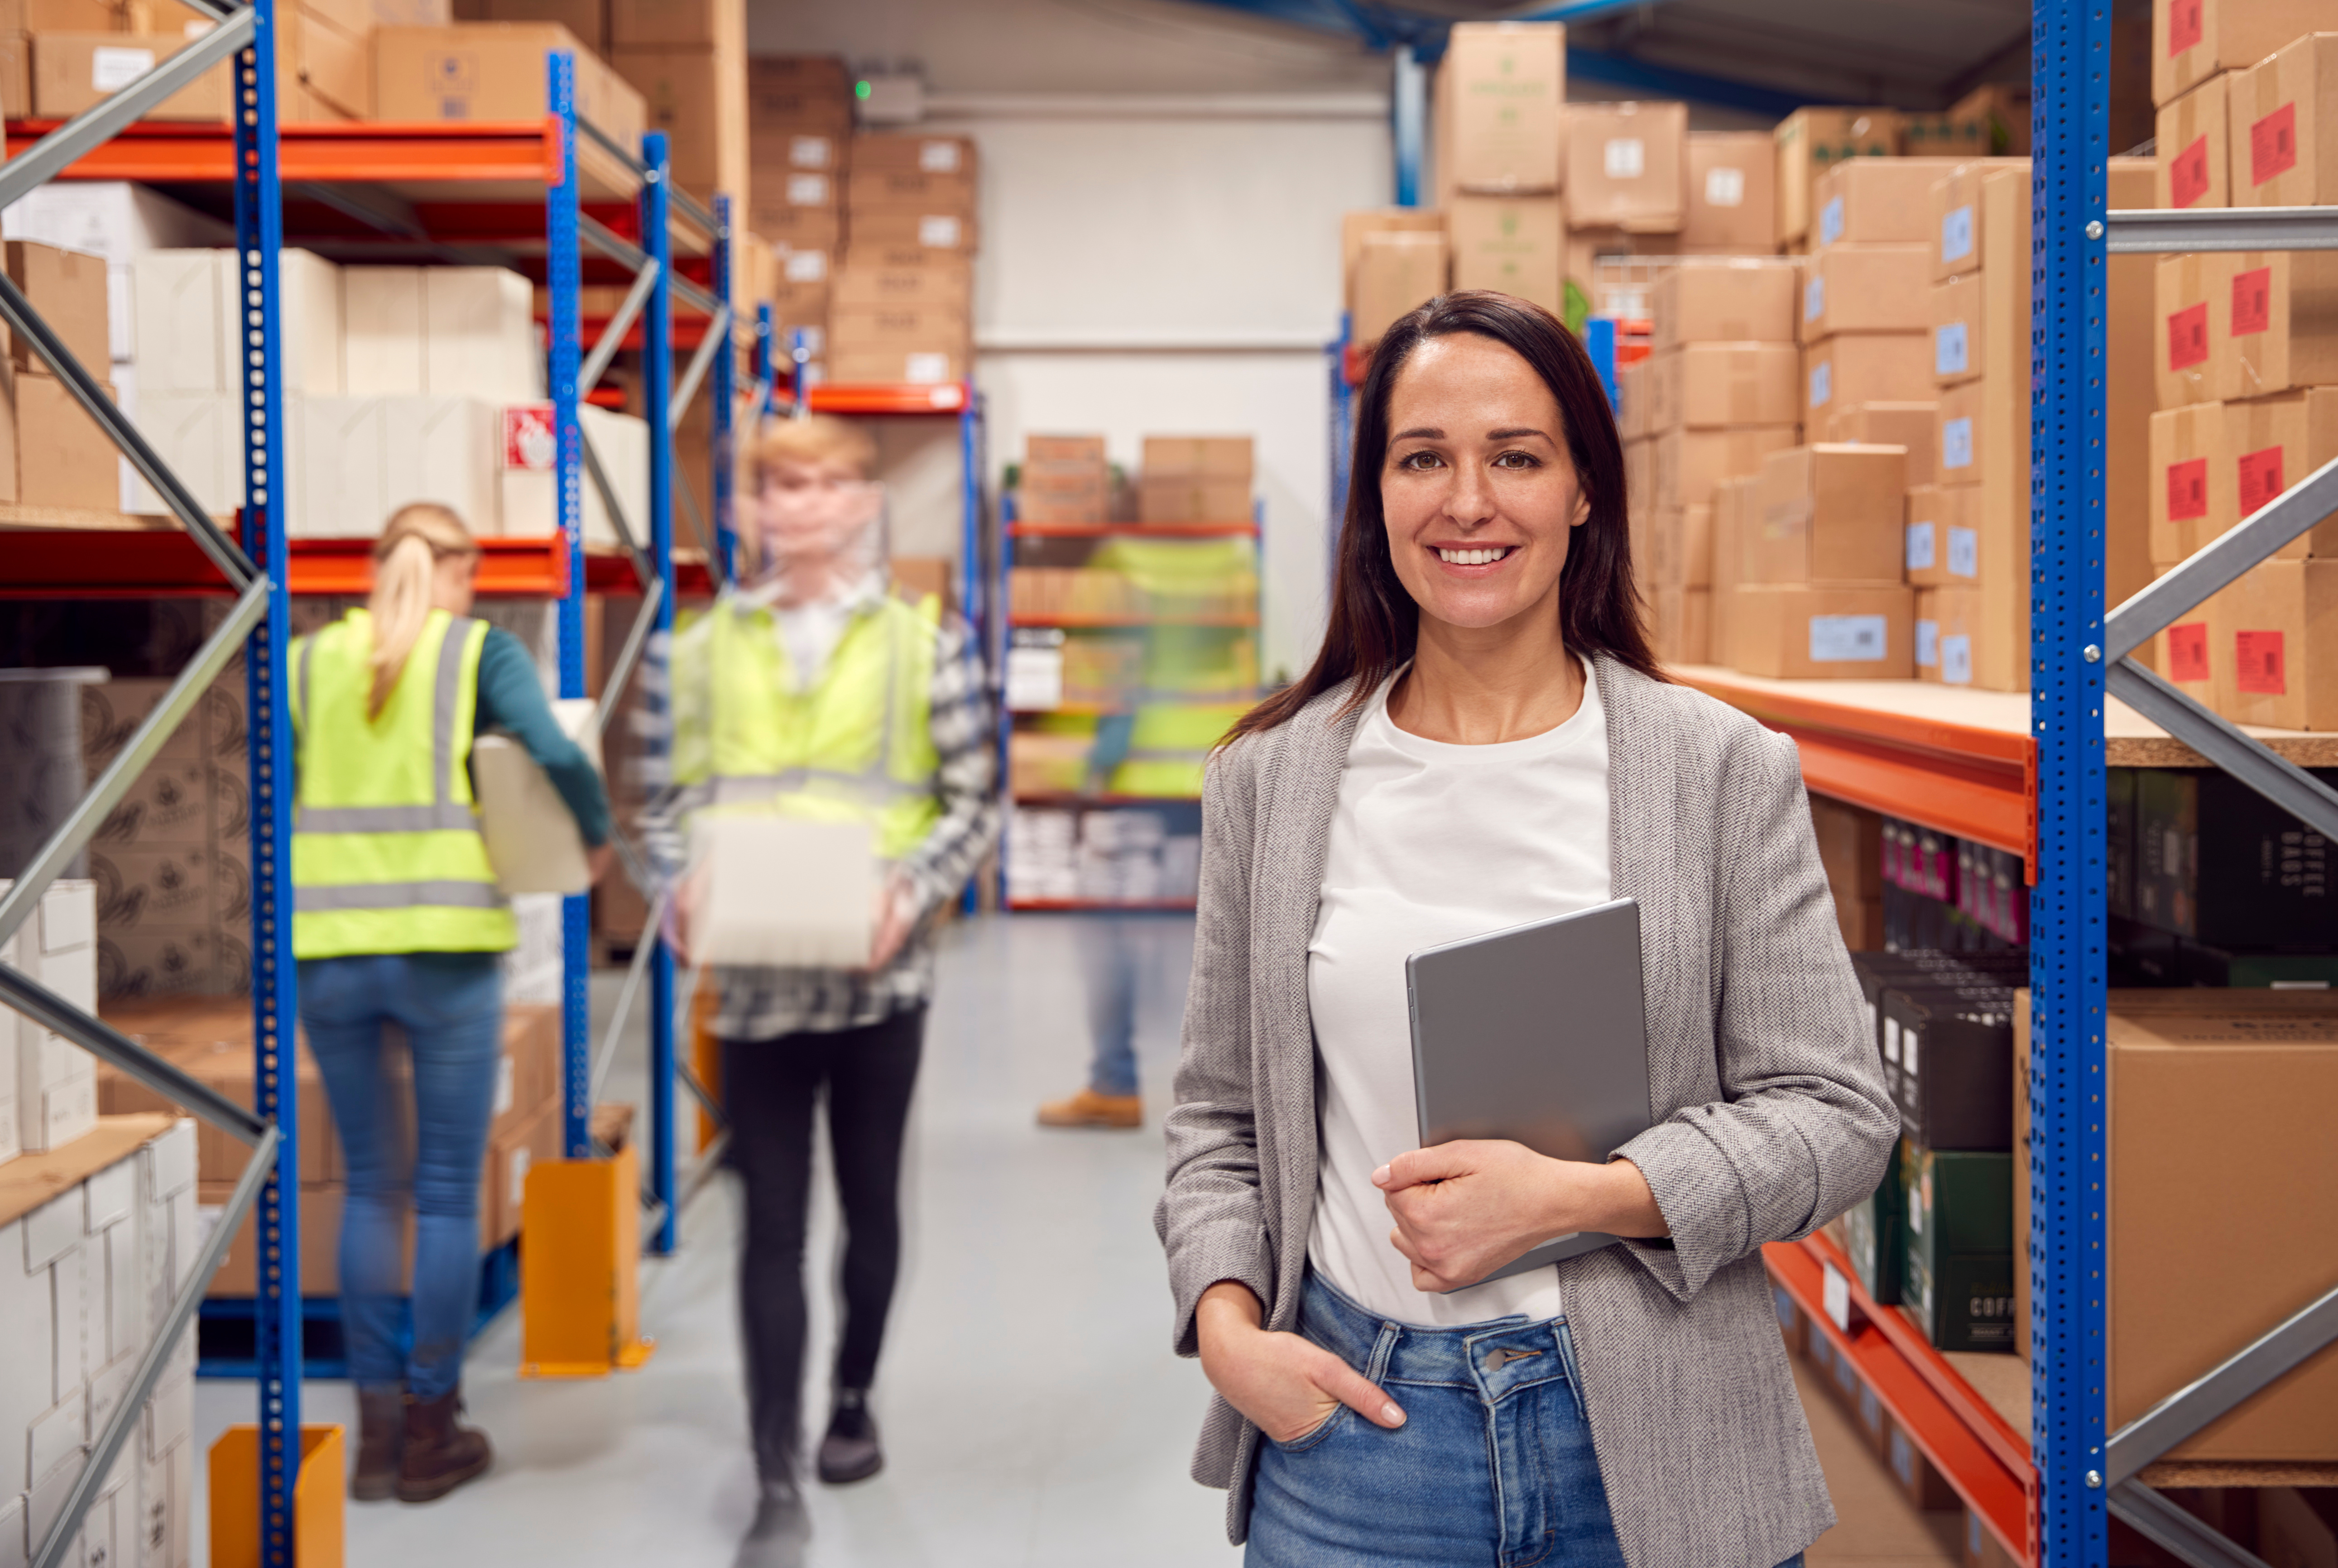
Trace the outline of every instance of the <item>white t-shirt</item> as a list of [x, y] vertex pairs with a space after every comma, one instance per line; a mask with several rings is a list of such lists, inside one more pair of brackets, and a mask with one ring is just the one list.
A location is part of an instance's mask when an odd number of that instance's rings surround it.
[[1377, 1316], [1425, 1326], [1469, 1324], [1519, 1313], [1537, 1321], [1561, 1310], [1556, 1269], [1537, 1270], [1442, 1296], [1414, 1289], [1408, 1263], [1389, 1240], [1393, 1222], [1371, 1173], [1395, 1155], [1419, 1146], [1404, 960], [1422, 948], [1591, 906], [1610, 898], [1608, 750], [1600, 698], [1586, 662], [1584, 696], [1577, 713], [1544, 735], [1491, 745], [1432, 742], [1400, 730], [1387, 714], [1385, 685], [1361, 716], [1340, 786], [1310, 958], [1310, 1003], [1317, 1053], [1321, 1161], [1309, 1260], [1337, 1289]]

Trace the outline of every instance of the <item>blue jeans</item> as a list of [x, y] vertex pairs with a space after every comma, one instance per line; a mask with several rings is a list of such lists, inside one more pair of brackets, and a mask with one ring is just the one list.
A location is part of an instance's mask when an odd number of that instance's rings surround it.
[[[480, 1247], [477, 1200], [501, 1054], [502, 1001], [498, 955], [465, 953], [365, 956], [302, 961], [299, 966], [300, 1012], [329, 1095], [347, 1167], [347, 1192], [339, 1250], [344, 1338], [351, 1378], [362, 1387], [404, 1387], [419, 1400], [434, 1400], [456, 1388], [476, 1301]], [[408, 1201], [415, 1210], [411, 1351], [399, 1348], [399, 1305], [405, 1291], [402, 1236]], [[411, 1107], [384, 1049], [384, 1025], [402, 1025], [411, 1056]]]
[[[1532, 1322], [1515, 1317], [1452, 1328], [1426, 1328], [1384, 1322], [1311, 1273], [1303, 1290], [1301, 1331], [1386, 1389], [1408, 1416], [1402, 1427], [1387, 1431], [1343, 1406], [1319, 1426], [1289, 1443], [1262, 1440], [1244, 1563], [1255, 1568], [1624, 1568], [1582, 1400], [1574, 1345], [1564, 1318]], [[1780, 1568], [1801, 1568], [1799, 1555]]]
[[1139, 1093], [1138, 1070], [1134, 1043], [1140, 964], [1143, 958], [1142, 934], [1135, 918], [1100, 914], [1079, 919], [1075, 937], [1083, 969], [1093, 1054], [1088, 1087], [1099, 1095], [1133, 1096]]

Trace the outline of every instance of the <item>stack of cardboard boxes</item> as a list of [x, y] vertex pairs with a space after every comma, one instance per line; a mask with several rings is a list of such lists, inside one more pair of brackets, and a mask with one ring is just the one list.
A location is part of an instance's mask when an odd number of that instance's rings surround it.
[[1212, 436], [1145, 436], [1143, 445], [1143, 465], [1139, 485], [1138, 520], [1146, 523], [1245, 523], [1251, 520], [1253, 475], [1253, 440], [1245, 435]]
[[1655, 354], [1635, 369], [1633, 393], [1625, 397], [1626, 485], [1634, 521], [1636, 573], [1650, 601], [1659, 655], [1670, 662], [1700, 663], [1713, 660], [1714, 490], [1726, 480], [1758, 472], [1766, 457], [1799, 440], [1798, 358], [1792, 338], [1795, 271], [1791, 264], [1750, 258], [1684, 261], [1661, 276], [1654, 294]]
[[742, 199], [749, 191], [749, 137], [745, 0], [608, 0], [609, 64], [643, 96], [647, 111], [645, 129], [664, 132], [673, 178], [702, 201], [720, 194]]
[[[2329, 325], [2338, 295], [2338, 258], [2312, 251], [2187, 255], [2162, 259], [2157, 265], [2157, 411], [2149, 421], [2150, 554], [2154, 572], [2162, 572], [2250, 515], [2338, 454], [2338, 332]], [[2156, 184], [2173, 206], [2320, 206], [2338, 202], [2338, 161], [2312, 130], [2315, 115], [2338, 90], [2338, 32], [2289, 35], [2323, 15], [2319, 8], [2286, 5], [2240, 7], [2186, 7], [2160, 5], [2154, 86], [2161, 101]], [[2338, 647], [2321, 626], [2338, 602], [2338, 524], [2323, 523], [2165, 632], [2157, 642], [2159, 671], [2218, 712], [2243, 723], [2313, 730], [2338, 729]]]
[[[97, 1116], [95, 1060], [87, 1052], [12, 1009], [0, 1016], [0, 1162], [24, 1152], [43, 1152], [61, 1149], [91, 1131]], [[92, 881], [70, 878], [51, 884], [30, 917], [0, 946], [0, 962], [88, 1013], [96, 1011], [98, 993], [96, 896]], [[0, 895], [11, 885], [0, 878]]]
[[[0, 333], [8, 338], [6, 361], [0, 364], [0, 419], [14, 416], [0, 459], [0, 498], [30, 506], [113, 510], [120, 497], [119, 473], [112, 443], [20, 334]], [[93, 376], [105, 377], [111, 355], [107, 264], [100, 257], [23, 240], [5, 243], [5, 268], [11, 280], [54, 331], [75, 359]], [[109, 397], [113, 387], [100, 382]]]
[[1017, 520], [1042, 524], [1096, 524], [1110, 517], [1111, 479], [1103, 436], [1053, 436], [1034, 434], [1027, 436], [1025, 456], [1017, 489]]
[[1792, 252], [1805, 253], [1817, 244], [1818, 183], [1838, 166], [1852, 160], [1898, 157], [1901, 151], [1901, 115], [1888, 108], [1811, 107], [1798, 110], [1779, 122], [1773, 133], [1778, 243]]
[[755, 56], [749, 67], [750, 217], [755, 231], [770, 240], [778, 260], [779, 289], [773, 299], [779, 338], [774, 357], [786, 359], [800, 330], [810, 362], [824, 364], [832, 284], [843, 240], [843, 200], [852, 129], [851, 82], [842, 62], [833, 56]]
[[1801, 295], [1800, 339], [1804, 348], [1803, 385], [1807, 424], [1823, 433], [1837, 414], [1871, 402], [1927, 401], [1932, 391], [1928, 295], [1930, 281], [1930, 186], [1955, 165], [1928, 159], [1861, 158], [1843, 162], [1815, 181], [1812, 191], [1815, 210]]
[[854, 138], [845, 212], [846, 250], [836, 279], [830, 328], [830, 376], [839, 382], [952, 383], [968, 378], [971, 367], [972, 257], [977, 246], [975, 145], [966, 137], [872, 133]]
[[1557, 24], [1478, 23], [1456, 24], [1435, 83], [1437, 182], [1449, 229], [1453, 289], [1494, 289], [1526, 299], [1557, 313], [1564, 310], [1565, 220], [1560, 194], [1565, 176], [1566, 50], [1564, 27]]
[[[485, 1251], [517, 1235], [525, 1174], [532, 1161], [559, 1158], [560, 1076], [558, 1008], [543, 1004], [514, 1004], [506, 1009], [492, 1120], [480, 1181], [479, 1242]], [[110, 1004], [106, 1022], [223, 1096], [248, 1106], [252, 1102], [252, 1016], [249, 1001], [240, 997]], [[324, 1085], [303, 1034], [295, 1074], [299, 1122], [301, 1235], [301, 1291], [308, 1295], [332, 1295], [339, 1289], [337, 1246], [348, 1175]], [[223, 1207], [250, 1155], [247, 1146], [206, 1122], [195, 1129], [199, 1204]], [[98, 1107], [106, 1117], [176, 1110], [145, 1086], [109, 1067], [97, 1073]], [[254, 1293], [252, 1235], [247, 1227], [209, 1289], [213, 1297], [248, 1297]], [[381, 1088], [385, 1105], [411, 1104], [410, 1069], [402, 1050], [386, 1054]]]
[[[197, 1262], [201, 1242], [195, 1210], [195, 1137], [192, 1124], [153, 1116], [102, 1123], [97, 1134], [44, 1161], [39, 1178], [16, 1184], [0, 1205], [0, 1430], [8, 1434], [9, 1455], [0, 1463], [0, 1552], [21, 1563], [43, 1544], [88, 1465], [90, 1448], [114, 1415], [174, 1296]], [[154, 1392], [61, 1561], [184, 1568], [192, 1560], [194, 1331], [190, 1324], [166, 1357]]]
[[1349, 341], [1358, 350], [1369, 352], [1396, 319], [1447, 290], [1451, 267], [1444, 215], [1431, 209], [1377, 209], [1343, 213], [1341, 240], [1343, 300], [1349, 319]]

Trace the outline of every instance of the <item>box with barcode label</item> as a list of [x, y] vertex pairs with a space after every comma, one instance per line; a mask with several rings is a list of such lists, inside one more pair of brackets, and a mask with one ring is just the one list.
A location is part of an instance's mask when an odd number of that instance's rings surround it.
[[[39, 117], [66, 118], [82, 112], [149, 74], [192, 41], [182, 34], [41, 33], [34, 39], [33, 111]], [[229, 119], [231, 107], [230, 66], [224, 61], [146, 113], [147, 120], [218, 122]]]
[[1673, 233], [1682, 229], [1686, 203], [1686, 107], [1679, 103], [1569, 103], [1565, 110], [1566, 172], [1564, 178], [1569, 226], [1576, 228], [1619, 228], [1628, 232]]
[[[2159, 274], [2166, 335], [2161, 386], [2162, 407], [2166, 407], [2173, 377], [2180, 387], [2192, 387], [2205, 375], [2207, 390], [2190, 400], [2209, 397], [2226, 401], [2264, 397], [2298, 387], [2338, 384], [2338, 252], [2236, 252], [2163, 260]], [[2170, 283], [2185, 285], [2170, 296]]]
[[1822, 427], [1837, 409], [1873, 401], [1921, 401], [1934, 397], [1930, 333], [1920, 325], [1910, 330], [1849, 333], [1831, 337], [1806, 348], [1803, 357], [1804, 423]]
[[1980, 279], [1966, 273], [1937, 283], [1930, 289], [1930, 328], [1932, 338], [1932, 370], [1936, 383], [1943, 388], [1981, 377], [1989, 368], [1983, 326], [1983, 289]]
[[2232, 662], [2229, 717], [2240, 722], [2290, 730], [2325, 730], [2338, 729], [2338, 562], [2321, 560], [2278, 560], [2254, 566], [2234, 586], [2228, 629], [2211, 654], [2227, 654]]
[[[2328, 144], [2333, 124], [2328, 117], [2338, 111], [2338, 33], [2311, 30], [2230, 78], [2227, 107], [2232, 206], [2240, 207], [2322, 206], [2338, 202], [2338, 160]], [[2325, 28], [2332, 24], [2325, 10], [2314, 25]]]
[[1913, 591], [1901, 583], [1846, 587], [1741, 583], [1735, 588], [1729, 620], [1733, 667], [1748, 673], [1780, 678], [1857, 679], [1911, 679], [1913, 675]]
[[1812, 345], [1841, 333], [1908, 332], [1927, 330], [1930, 324], [1926, 248], [1918, 242], [1843, 244], [1827, 247], [1812, 257], [1805, 267], [1800, 301], [1800, 341]]
[[2220, 74], [2158, 110], [2156, 119], [2156, 205], [2162, 209], [2183, 210], [2221, 208], [2232, 205], [2228, 129], [2229, 74]]
[[1960, 167], [1960, 160], [1944, 157], [1854, 158], [1836, 164], [1818, 181], [1813, 195], [1815, 231], [1812, 237], [1819, 248], [1845, 244], [1910, 243], [1924, 245], [1931, 239], [1931, 186]]

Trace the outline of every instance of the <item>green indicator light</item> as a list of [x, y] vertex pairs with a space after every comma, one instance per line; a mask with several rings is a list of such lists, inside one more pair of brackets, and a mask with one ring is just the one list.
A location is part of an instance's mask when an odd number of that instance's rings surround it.
[[858, 99], [866, 100], [870, 97], [871, 90], [870, 83], [864, 79], [857, 81], [855, 84], [855, 94]]

